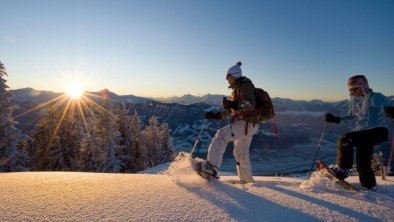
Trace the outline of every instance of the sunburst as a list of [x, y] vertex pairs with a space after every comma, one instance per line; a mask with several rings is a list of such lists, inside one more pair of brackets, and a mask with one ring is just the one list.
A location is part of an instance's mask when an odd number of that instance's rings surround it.
[[84, 89], [81, 83], [77, 82], [76, 82], [69, 84], [66, 88], [66, 94], [72, 98], [73, 99], [80, 99], [81, 97], [84, 93]]
[[87, 133], [87, 139], [90, 140], [90, 133], [91, 129], [89, 129], [85, 116], [84, 111], [86, 111], [94, 116], [95, 111], [107, 113], [113, 117], [114, 114], [101, 105], [93, 100], [105, 101], [104, 102], [109, 101], [109, 95], [107, 90], [100, 96], [91, 93], [85, 92], [83, 86], [79, 82], [75, 82], [67, 85], [65, 89], [65, 93], [57, 97], [50, 100], [44, 102], [16, 116], [15, 115], [15, 120], [29, 113], [43, 109], [47, 108], [49, 109], [55, 107], [61, 112], [61, 114], [57, 122], [54, 126], [53, 130], [49, 139], [48, 147], [51, 146], [67, 114], [70, 113], [78, 112], [81, 119], [84, 127]]

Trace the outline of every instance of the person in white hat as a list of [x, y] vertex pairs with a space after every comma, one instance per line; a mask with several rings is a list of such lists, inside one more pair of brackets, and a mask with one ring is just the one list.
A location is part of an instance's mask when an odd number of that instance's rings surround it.
[[337, 154], [336, 165], [329, 166], [338, 176], [343, 179], [347, 178], [349, 169], [353, 166], [353, 157], [354, 149], [356, 152], [356, 167], [359, 175], [359, 179], [362, 187], [376, 191], [376, 181], [374, 173], [371, 167], [371, 162], [374, 146], [382, 143], [388, 140], [388, 130], [384, 116], [384, 112], [388, 116], [393, 116], [393, 110], [391, 101], [381, 93], [375, 92], [369, 87], [367, 78], [363, 75], [356, 75], [348, 78], [348, 88], [350, 92], [350, 107], [347, 115], [339, 117], [329, 113], [326, 114], [325, 119], [326, 122], [339, 123], [343, 121], [356, 121], [355, 131], [344, 134], [337, 141]]
[[218, 173], [222, 162], [223, 155], [228, 143], [232, 141], [234, 142], [234, 149], [233, 153], [236, 161], [236, 169], [241, 183], [254, 183], [249, 156], [249, 149], [253, 135], [256, 133], [259, 127], [257, 117], [255, 113], [246, 115], [247, 111], [254, 111], [255, 105], [255, 89], [251, 80], [244, 76], [242, 76], [241, 62], [237, 62], [237, 64], [233, 66], [227, 71], [226, 78], [229, 84], [229, 88], [232, 89], [231, 100], [224, 99], [222, 105], [224, 110], [220, 112], [208, 112], [205, 114], [205, 118], [210, 119], [229, 119], [229, 125], [226, 126], [218, 130], [211, 143], [208, 150], [207, 160], [202, 170], [211, 175], [219, 179]]

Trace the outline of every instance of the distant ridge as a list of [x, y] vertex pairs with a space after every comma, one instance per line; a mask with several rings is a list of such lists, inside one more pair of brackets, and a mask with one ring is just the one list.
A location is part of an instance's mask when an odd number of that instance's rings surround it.
[[[51, 91], [40, 90], [36, 90], [32, 88], [21, 88], [23, 89], [9, 90], [10, 93], [14, 95], [12, 101], [19, 103], [26, 102], [41, 103], [55, 98], [64, 94], [64, 93], [55, 92]], [[140, 97], [132, 95], [121, 95], [121, 96], [109, 91], [109, 94], [112, 102], [121, 103], [140, 103], [155, 102], [155, 100], [148, 98]], [[87, 92], [87, 96], [96, 101], [101, 100], [104, 90], [96, 92]]]
[[[204, 103], [210, 105], [220, 105], [222, 100], [225, 95], [215, 94], [208, 94], [201, 96], [196, 96], [189, 94], [180, 97], [176, 96], [165, 98], [140, 97], [133, 95], [118, 95], [110, 91], [109, 94], [112, 102], [119, 103], [147, 103], [151, 102], [174, 103], [185, 105], [189, 105], [199, 103]], [[273, 101], [276, 111], [307, 111], [318, 112], [325, 111], [342, 104], [348, 100], [334, 101], [336, 102], [327, 102], [317, 99], [309, 101], [275, 97]], [[25, 102], [34, 102], [41, 103], [57, 97], [63, 94], [63, 93], [41, 90], [36, 90], [32, 88], [21, 88], [23, 89], [10, 90], [9, 92], [14, 95], [13, 101], [18, 103]], [[97, 92], [89, 92], [87, 93], [92, 94], [96, 96], [90, 96], [94, 101], [101, 100], [104, 89]], [[389, 96], [390, 100], [394, 101], [394, 96]]]

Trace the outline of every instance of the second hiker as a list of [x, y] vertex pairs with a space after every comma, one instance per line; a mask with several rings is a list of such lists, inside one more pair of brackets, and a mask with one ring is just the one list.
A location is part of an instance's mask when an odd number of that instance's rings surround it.
[[341, 178], [347, 178], [349, 169], [353, 166], [353, 157], [354, 149], [356, 152], [356, 167], [358, 172], [361, 185], [367, 189], [376, 190], [376, 179], [371, 167], [371, 160], [373, 153], [373, 147], [388, 140], [388, 130], [385, 122], [384, 113], [389, 116], [393, 116], [392, 104], [388, 98], [382, 94], [377, 92], [373, 92], [369, 85], [366, 77], [362, 75], [355, 75], [348, 79], [348, 88], [350, 92], [350, 106], [348, 115], [339, 117], [335, 116], [330, 113], [326, 113], [325, 122], [339, 123], [354, 120], [356, 123], [355, 131], [344, 134], [337, 141], [337, 154], [336, 165], [329, 167]]

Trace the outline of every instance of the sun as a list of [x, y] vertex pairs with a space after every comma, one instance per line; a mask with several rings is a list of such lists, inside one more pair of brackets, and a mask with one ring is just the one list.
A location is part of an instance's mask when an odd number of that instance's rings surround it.
[[66, 94], [72, 98], [77, 99], [79, 99], [84, 93], [84, 89], [82, 85], [83, 84], [77, 83], [79, 82], [75, 82], [70, 84], [69, 84], [66, 89]]

